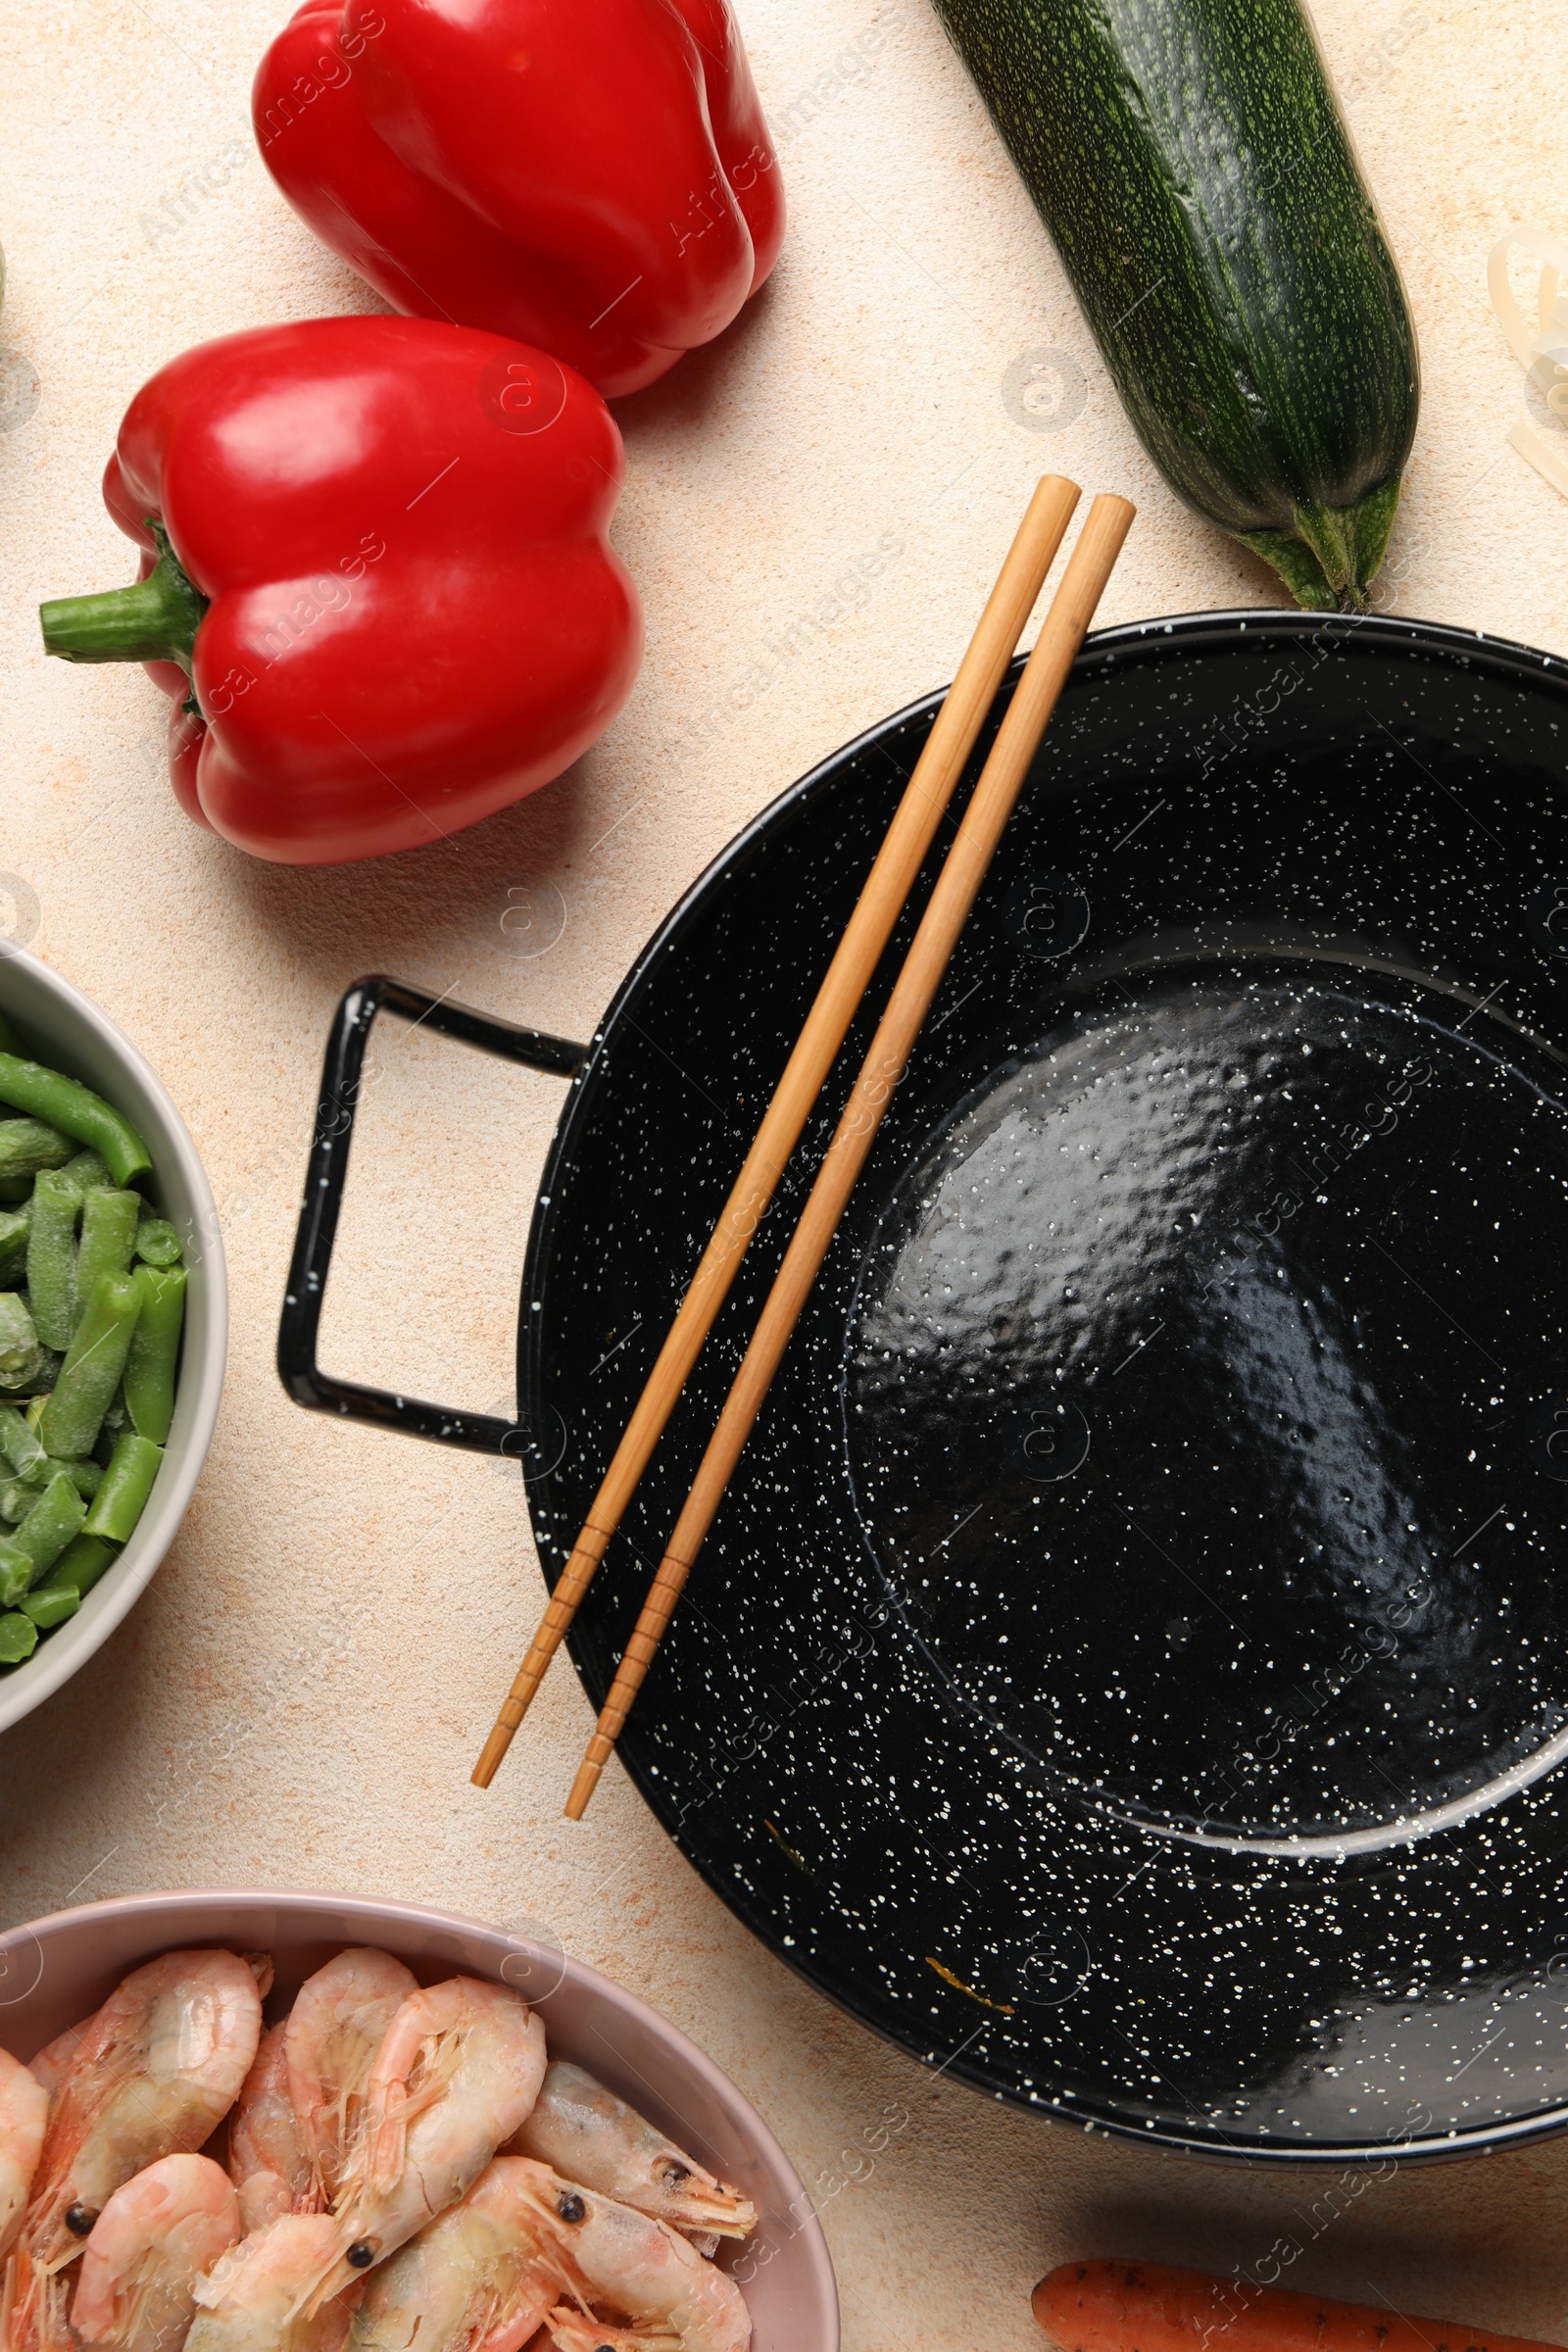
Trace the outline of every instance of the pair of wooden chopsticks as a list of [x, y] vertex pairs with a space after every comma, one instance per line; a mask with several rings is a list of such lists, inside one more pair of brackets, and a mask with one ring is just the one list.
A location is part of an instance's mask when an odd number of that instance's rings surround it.
[[[596, 1573], [851, 1026], [986, 717], [1081, 492], [1061, 476], [1041, 480], [751, 1150], [473, 1774], [472, 1781], [488, 1787]], [[1034, 759], [1045, 729], [1135, 516], [1120, 497], [1097, 497], [948, 855], [606, 1700], [565, 1813], [582, 1817], [741, 1454]]]

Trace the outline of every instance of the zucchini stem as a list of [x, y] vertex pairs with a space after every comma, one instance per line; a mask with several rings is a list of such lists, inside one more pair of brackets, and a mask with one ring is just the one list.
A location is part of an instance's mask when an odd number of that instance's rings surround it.
[[1348, 508], [1338, 510], [1310, 504], [1295, 506], [1293, 529], [1285, 532], [1250, 532], [1237, 535], [1280, 573], [1298, 603], [1310, 610], [1361, 612], [1367, 610], [1369, 590], [1385, 555], [1400, 493], [1400, 479], [1396, 475]]

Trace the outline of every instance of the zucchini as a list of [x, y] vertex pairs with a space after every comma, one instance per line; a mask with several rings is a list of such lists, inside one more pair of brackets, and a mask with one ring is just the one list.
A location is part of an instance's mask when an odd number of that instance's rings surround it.
[[1299, 0], [934, 0], [1057, 248], [1128, 414], [1154, 462], [1190, 505], [1271, 562], [1303, 606], [1362, 611], [1391, 530], [1420, 403], [1417, 341], [1399, 278]]

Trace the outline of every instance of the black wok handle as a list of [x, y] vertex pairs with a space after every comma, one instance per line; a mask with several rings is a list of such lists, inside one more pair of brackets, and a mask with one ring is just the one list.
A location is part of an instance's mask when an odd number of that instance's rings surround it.
[[277, 1364], [284, 1387], [297, 1404], [474, 1451], [523, 1458], [531, 1441], [525, 1427], [497, 1417], [445, 1408], [419, 1399], [335, 1379], [320, 1372], [316, 1359], [319, 1320], [341, 1202], [368, 1036], [377, 1012], [385, 1008], [492, 1054], [565, 1078], [573, 1075], [588, 1055], [588, 1047], [502, 1021], [386, 976], [370, 976], [350, 987], [339, 1004], [327, 1046], [317, 1127], [311, 1150], [306, 1189], [279, 1327]]

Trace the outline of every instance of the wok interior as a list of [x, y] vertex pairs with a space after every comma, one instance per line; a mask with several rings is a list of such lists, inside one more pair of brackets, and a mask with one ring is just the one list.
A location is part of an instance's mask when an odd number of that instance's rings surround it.
[[1568, 1176], [1568, 1123], [1550, 1061], [1459, 1000], [1324, 959], [1295, 967], [1260, 958], [1224, 968], [1187, 962], [1106, 983], [1025, 1054], [1008, 1056], [910, 1164], [865, 1260], [846, 1363], [848, 1454], [862, 1517], [905, 1619], [963, 1703], [1089, 1799], [1172, 1828], [1266, 1838], [1331, 1836], [1415, 1820], [1547, 1753], [1568, 1720], [1567, 1484], [1537, 1468], [1539, 1414], [1568, 1378], [1560, 1248]]

